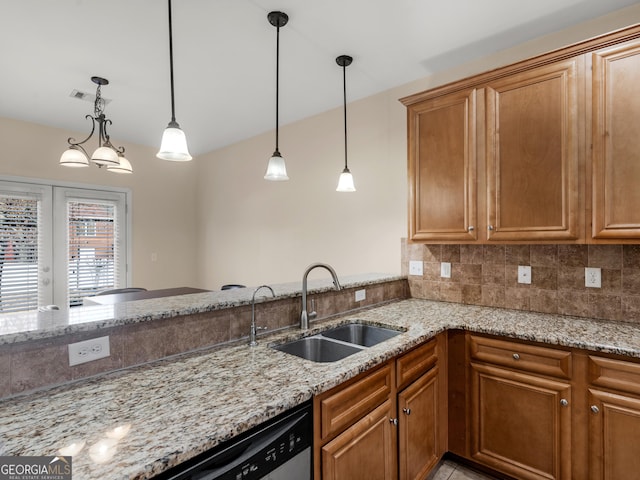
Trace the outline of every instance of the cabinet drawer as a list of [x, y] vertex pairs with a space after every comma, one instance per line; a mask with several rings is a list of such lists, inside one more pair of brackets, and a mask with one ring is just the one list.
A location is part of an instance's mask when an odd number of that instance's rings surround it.
[[606, 358], [594, 356], [589, 356], [589, 380], [592, 385], [614, 389], [640, 395], [640, 364], [627, 361]]
[[472, 359], [534, 373], [569, 379], [572, 374], [572, 361], [571, 352], [558, 349], [529, 345], [508, 341], [469, 335], [469, 342], [470, 355]]
[[400, 357], [396, 361], [396, 375], [398, 390], [402, 389], [406, 385], [410, 383], [436, 364], [437, 360], [437, 337], [408, 352]]
[[320, 395], [318, 405], [320, 417], [321, 441], [341, 431], [388, 399], [392, 389], [392, 364], [387, 364], [370, 374], [350, 384], [334, 393], [330, 393], [325, 397]]

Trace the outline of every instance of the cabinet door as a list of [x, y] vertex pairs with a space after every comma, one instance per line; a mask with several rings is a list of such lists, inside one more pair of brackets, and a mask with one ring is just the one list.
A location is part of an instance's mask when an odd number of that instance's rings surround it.
[[584, 215], [580, 204], [580, 150], [579, 133], [583, 124], [584, 60], [582, 56], [491, 81], [486, 88], [486, 139], [488, 240], [538, 241], [551, 240], [573, 240], [583, 237]]
[[393, 480], [397, 478], [397, 457], [396, 452], [397, 428], [394, 424], [393, 403], [388, 400], [324, 446], [321, 453], [322, 469], [322, 480]]
[[486, 365], [471, 363], [471, 454], [472, 458], [490, 467], [521, 479], [571, 479], [571, 387], [566, 383]]
[[640, 239], [640, 141], [640, 125], [637, 120], [640, 116], [640, 45], [638, 40], [592, 53], [592, 112], [593, 117], [592, 132], [593, 137], [592, 200], [593, 205], [592, 234], [594, 238]]
[[589, 479], [594, 480], [613, 480], [637, 478], [640, 473], [640, 456], [637, 449], [640, 444], [640, 400], [632, 397], [595, 390], [591, 390], [588, 395], [591, 408], [589, 420]]
[[434, 367], [411, 384], [398, 395], [399, 439], [399, 480], [422, 480], [437, 463], [442, 452], [439, 444], [438, 405], [438, 367]]
[[476, 142], [475, 125], [476, 89], [468, 89], [463, 91], [428, 99], [408, 107], [409, 177], [409, 236], [410, 240], [427, 241], [450, 240], [463, 241], [476, 239]]

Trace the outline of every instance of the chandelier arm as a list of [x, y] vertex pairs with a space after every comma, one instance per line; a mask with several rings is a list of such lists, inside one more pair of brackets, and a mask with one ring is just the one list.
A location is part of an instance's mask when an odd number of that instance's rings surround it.
[[70, 146], [76, 146], [82, 148], [84, 152], [84, 148], [80, 147], [82, 145], [88, 141], [93, 135], [95, 131], [95, 129], [96, 119], [90, 115], [86, 115], [85, 118], [90, 119], [92, 123], [92, 128], [90, 134], [83, 140], [77, 143], [73, 137], [69, 137], [67, 141]]

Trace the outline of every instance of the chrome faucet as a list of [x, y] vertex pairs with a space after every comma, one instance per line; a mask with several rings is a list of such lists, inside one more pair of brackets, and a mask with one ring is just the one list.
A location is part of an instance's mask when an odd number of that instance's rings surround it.
[[309, 313], [307, 311], [307, 277], [312, 270], [319, 267], [326, 269], [332, 276], [335, 289], [337, 292], [342, 288], [339, 282], [336, 272], [330, 265], [322, 263], [315, 263], [309, 266], [308, 266], [303, 275], [302, 286], [302, 310], [300, 320], [300, 328], [304, 330], [309, 329], [309, 320], [314, 319], [317, 315], [315, 310]]
[[261, 285], [253, 291], [252, 302], [252, 314], [251, 318], [250, 339], [249, 346], [253, 347], [257, 345], [256, 336], [257, 330], [266, 330], [267, 327], [256, 327], [255, 316], [255, 298], [256, 294], [260, 289], [265, 288], [269, 289], [273, 297], [275, 298], [275, 294], [273, 290], [270, 286], [266, 285]]

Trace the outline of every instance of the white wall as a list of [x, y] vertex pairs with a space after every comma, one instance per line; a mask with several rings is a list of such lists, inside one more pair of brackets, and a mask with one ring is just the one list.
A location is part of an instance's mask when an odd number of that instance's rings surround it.
[[342, 107], [280, 128], [280, 150], [285, 158], [290, 178], [289, 182], [268, 182], [262, 179], [267, 161], [274, 148], [274, 136], [271, 132], [202, 156], [198, 160], [198, 220], [200, 227], [198, 241], [199, 283], [214, 289], [225, 283], [241, 283], [252, 285], [300, 280], [304, 268], [314, 261], [324, 261], [332, 264], [340, 275], [377, 271], [392, 273], [400, 273], [400, 238], [407, 235], [406, 112], [399, 98], [543, 53], [633, 24], [640, 22], [640, 4], [604, 17], [419, 80], [348, 105], [349, 131], [349, 166], [354, 176], [357, 192], [350, 194], [334, 192], [343, 163], [343, 132]]

